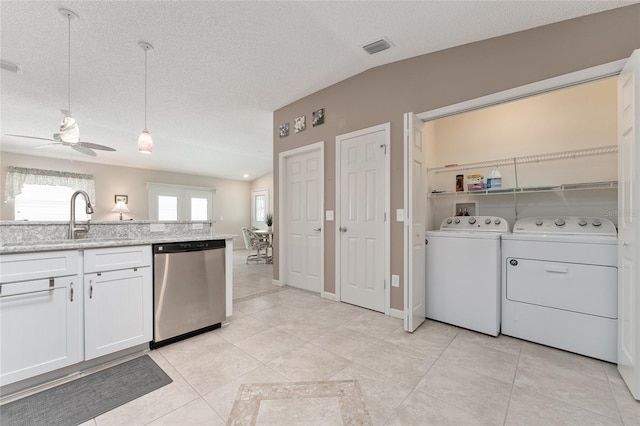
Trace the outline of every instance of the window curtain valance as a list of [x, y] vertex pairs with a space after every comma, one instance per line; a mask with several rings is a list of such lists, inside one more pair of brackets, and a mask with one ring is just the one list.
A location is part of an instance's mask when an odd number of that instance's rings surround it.
[[93, 175], [58, 171], [54, 170], [47, 170], [9, 166], [7, 169], [5, 192], [6, 199], [12, 199], [21, 194], [24, 184], [30, 184], [60, 186], [65, 186], [77, 190], [82, 190], [86, 191], [91, 200], [95, 200], [95, 183]]

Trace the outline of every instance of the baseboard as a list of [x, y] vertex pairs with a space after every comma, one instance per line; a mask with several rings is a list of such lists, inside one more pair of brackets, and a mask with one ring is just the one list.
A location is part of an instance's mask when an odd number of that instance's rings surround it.
[[279, 280], [273, 279], [272, 280], [272, 284], [278, 286], [282, 287], [283, 285]]
[[404, 319], [404, 312], [405, 311], [392, 308], [391, 308], [389, 312], [389, 316], [399, 319]]
[[325, 291], [321, 292], [321, 297], [327, 299], [334, 301], [338, 300], [337, 299], [335, 293], [323, 292]]

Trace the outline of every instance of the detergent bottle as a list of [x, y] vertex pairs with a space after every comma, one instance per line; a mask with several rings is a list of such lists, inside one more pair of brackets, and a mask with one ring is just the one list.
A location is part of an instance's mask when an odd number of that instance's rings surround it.
[[501, 176], [500, 172], [498, 171], [496, 167], [494, 167], [491, 173], [488, 177], [487, 182], [487, 189], [498, 189], [502, 187]]

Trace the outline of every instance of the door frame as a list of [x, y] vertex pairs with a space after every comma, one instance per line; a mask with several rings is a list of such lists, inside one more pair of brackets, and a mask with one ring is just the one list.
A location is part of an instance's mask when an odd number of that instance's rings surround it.
[[325, 290], [325, 272], [324, 249], [325, 243], [324, 232], [324, 214], [325, 158], [324, 141], [320, 141], [315, 143], [297, 148], [281, 152], [279, 155], [279, 181], [278, 185], [279, 191], [278, 210], [280, 217], [277, 228], [278, 240], [279, 264], [279, 280], [278, 285], [287, 285], [286, 279], [287, 275], [286, 237], [287, 225], [287, 210], [286, 206], [287, 196], [286, 188], [287, 188], [286, 168], [287, 160], [298, 155], [318, 151], [320, 155], [320, 192], [321, 196], [319, 209], [323, 231], [322, 231], [320, 243], [320, 294], [324, 298]]
[[[484, 108], [565, 88], [601, 79], [619, 75], [628, 58], [626, 58], [577, 71], [499, 92], [439, 108], [416, 114], [418, 118], [425, 122]], [[404, 255], [403, 266], [405, 271], [409, 269], [408, 257]], [[402, 190], [407, 192], [406, 185]]]
[[[384, 211], [385, 209], [384, 231], [385, 235], [384, 256], [384, 268], [385, 292], [384, 315], [390, 315], [390, 294], [391, 290], [390, 269], [390, 224], [391, 220], [390, 213], [390, 152], [391, 136], [390, 134], [391, 122], [385, 123], [336, 136], [335, 141], [335, 154], [336, 162], [335, 179], [336, 183], [335, 208], [335, 220], [339, 221], [339, 214], [341, 206], [340, 199], [341, 177], [341, 143], [343, 139], [348, 139], [383, 130], [385, 133], [385, 143], [387, 146], [387, 155], [385, 155], [385, 174], [384, 178], [385, 184]], [[334, 227], [335, 237], [335, 299], [341, 302], [341, 255], [340, 232], [338, 227]]]

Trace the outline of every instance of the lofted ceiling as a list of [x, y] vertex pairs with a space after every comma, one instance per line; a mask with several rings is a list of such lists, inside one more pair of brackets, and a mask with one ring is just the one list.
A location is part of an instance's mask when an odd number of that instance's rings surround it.
[[[273, 111], [314, 92], [376, 66], [467, 43], [632, 4], [636, 1], [227, 1], [0, 1], [0, 59], [21, 65], [22, 74], [2, 70], [0, 76], [0, 147], [1, 151], [228, 178], [252, 180], [272, 171]], [[116, 152], [97, 151], [98, 157], [88, 157], [60, 145], [34, 150], [42, 141], [5, 136], [15, 134], [49, 137], [58, 130], [61, 117], [59, 110], [67, 107], [68, 23], [57, 9], [68, 8], [81, 17], [71, 22], [71, 109], [80, 126], [81, 140], [116, 147]], [[155, 48], [148, 53], [148, 99], [147, 126], [155, 141], [152, 155], [138, 154], [136, 140], [144, 125], [144, 52], [138, 45], [139, 40], [151, 43]], [[384, 36], [395, 46], [370, 57], [360, 46]]]

